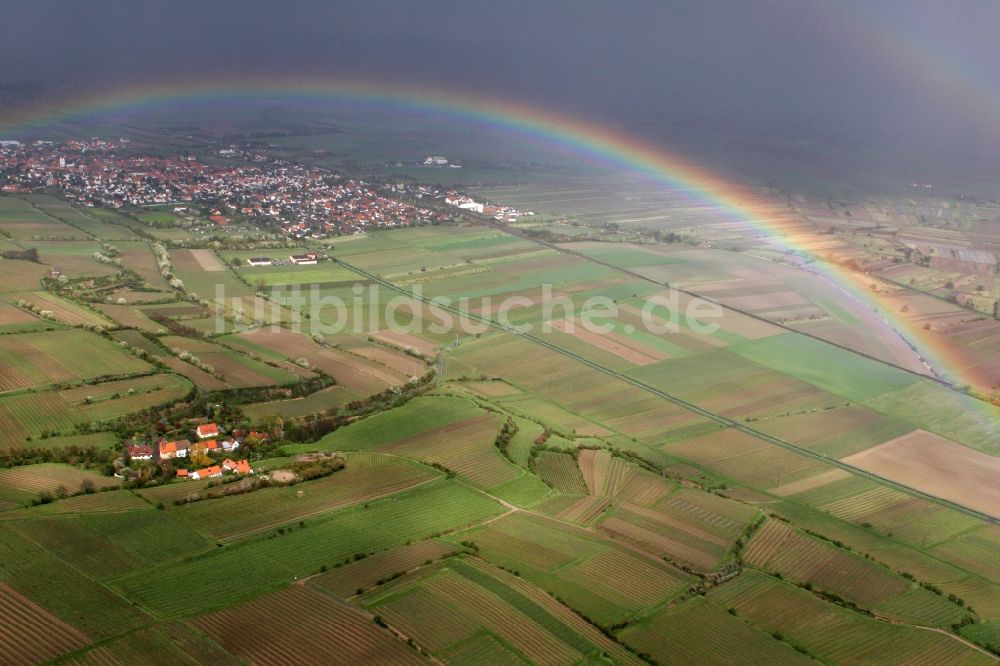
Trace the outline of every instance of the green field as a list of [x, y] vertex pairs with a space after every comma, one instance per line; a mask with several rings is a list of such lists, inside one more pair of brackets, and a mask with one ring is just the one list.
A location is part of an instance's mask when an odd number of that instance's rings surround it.
[[0, 421], [4, 428], [0, 437], [0, 444], [7, 448], [38, 442], [42, 448], [48, 448], [47, 439], [42, 439], [40, 435], [62, 432], [76, 425], [100, 423], [151, 407], [176, 401], [191, 391], [191, 384], [183, 378], [173, 374], [157, 374], [66, 389], [45, 390], [0, 396]]
[[0, 336], [0, 367], [4, 375], [0, 382], [0, 387], [4, 390], [41, 387], [54, 383], [87, 379], [109, 375], [129, 374], [147, 371], [151, 369], [147, 363], [127, 353], [118, 346], [91, 333], [81, 330], [61, 330], [57, 331]]
[[[493, 634], [511, 652], [530, 662], [547, 663], [577, 662], [584, 656], [594, 660], [604, 653], [617, 663], [640, 663], [622, 648], [552, 599], [511, 575], [470, 560], [453, 559], [436, 571], [415, 581], [393, 586], [381, 594], [362, 600], [366, 607], [386, 617], [389, 622], [401, 627], [434, 654], [465, 648], [462, 644], [477, 633]], [[498, 646], [490, 646], [488, 653], [497, 654]]]
[[692, 579], [682, 572], [654, 559], [641, 556], [595, 533], [587, 533], [561, 524], [554, 520], [514, 513], [485, 527], [464, 532], [453, 539], [473, 542], [480, 557], [494, 564], [516, 572], [523, 578], [562, 600], [602, 626], [609, 626], [627, 619], [643, 615], [685, 589]]
[[[288, 532], [272, 537], [261, 537], [234, 544], [198, 557], [157, 565], [115, 580], [113, 584], [117, 590], [158, 614], [167, 616], [182, 615], [224, 606], [253, 595], [256, 591], [289, 583], [296, 577], [315, 573], [323, 566], [331, 566], [355, 554], [382, 550], [412, 539], [425, 538], [437, 532], [459, 528], [499, 513], [501, 506], [453, 482], [443, 480], [432, 484], [363, 506], [347, 508], [307, 522], [305, 527], [293, 526]], [[234, 567], [243, 572], [243, 586], [222, 586], [209, 596], [190, 596], [182, 583], [229, 569]]]
[[991, 659], [974, 651], [953, 638], [940, 634], [882, 622], [843, 608], [833, 607], [806, 591], [756, 571], [751, 570], [711, 592], [709, 599], [720, 607], [735, 610], [737, 616], [768, 632], [779, 632], [791, 644], [802, 647], [811, 655], [828, 663], [857, 663], [861, 662], [933, 664], [938, 663], [992, 663]]
[[703, 598], [697, 596], [681, 605], [661, 612], [640, 624], [629, 627], [621, 633], [621, 638], [630, 646], [664, 663], [674, 659], [690, 663], [715, 664], [743, 663], [748, 664], [808, 664], [812, 660], [797, 652], [789, 645], [745, 623]]
[[[183, 505], [170, 512], [217, 541], [229, 541], [276, 528], [287, 523], [318, 517], [331, 511], [399, 492], [432, 481], [436, 475], [430, 471], [408, 462], [386, 459], [382, 465], [354, 467], [348, 458], [348, 468], [325, 478], [281, 488], [270, 488], [247, 494]], [[254, 516], [252, 521], [247, 521], [247, 516]]]
[[291, 453], [299, 453], [315, 450], [333, 451], [342, 450], [371, 449], [410, 436], [431, 430], [455, 421], [476, 416], [478, 411], [474, 404], [460, 398], [438, 397], [420, 397], [395, 410], [375, 415], [341, 429], [325, 437], [315, 444], [286, 446], [285, 450]]

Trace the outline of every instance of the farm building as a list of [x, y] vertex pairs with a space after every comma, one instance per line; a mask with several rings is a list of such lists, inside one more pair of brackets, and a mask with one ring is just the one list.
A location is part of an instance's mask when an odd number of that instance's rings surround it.
[[153, 450], [152, 446], [143, 444], [141, 445], [132, 444], [127, 447], [128, 456], [133, 460], [150, 460], [153, 456]]
[[269, 258], [263, 257], [253, 257], [247, 259], [248, 265], [257, 267], [261, 266], [269, 266], [273, 265], [273, 260]]
[[201, 424], [196, 429], [196, 434], [199, 439], [205, 439], [217, 437], [219, 433], [218, 427], [215, 423]]
[[159, 457], [162, 459], [170, 459], [178, 457], [187, 457], [191, 444], [187, 439], [183, 440], [170, 442], [164, 441], [159, 442]]
[[319, 256], [316, 252], [309, 252], [301, 255], [293, 255], [289, 256], [289, 260], [292, 264], [299, 265], [313, 265], [317, 264]]
[[210, 439], [198, 443], [194, 445], [194, 449], [201, 449], [208, 453], [216, 452], [222, 448], [218, 441], [214, 439]]
[[218, 465], [214, 465], [209, 467], [197, 470], [190, 473], [189, 478], [194, 480], [198, 480], [221, 477], [223, 474], [222, 468]]
[[234, 461], [228, 458], [223, 461], [222, 466], [225, 469], [238, 474], [253, 474], [253, 470], [246, 459], [238, 461]]

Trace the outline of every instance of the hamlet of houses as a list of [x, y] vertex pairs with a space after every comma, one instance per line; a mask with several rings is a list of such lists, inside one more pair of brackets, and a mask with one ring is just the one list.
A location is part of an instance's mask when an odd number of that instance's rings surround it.
[[[133, 461], [158, 460], [162, 461], [187, 458], [196, 452], [204, 454], [230, 453], [239, 449], [241, 445], [240, 440], [234, 437], [221, 438], [221, 432], [216, 423], [206, 423], [195, 427], [197, 441], [193, 443], [187, 439], [169, 441], [165, 439], [159, 441], [156, 445], [132, 443], [127, 446], [128, 457]], [[254, 473], [247, 459], [235, 461], [227, 457], [221, 465], [212, 465], [205, 468], [192, 471], [183, 468], [176, 471], [177, 478], [195, 480], [209, 478], [220, 477], [227, 473], [243, 475]], [[266, 434], [251, 431], [247, 436], [253, 439], [266, 439]]]

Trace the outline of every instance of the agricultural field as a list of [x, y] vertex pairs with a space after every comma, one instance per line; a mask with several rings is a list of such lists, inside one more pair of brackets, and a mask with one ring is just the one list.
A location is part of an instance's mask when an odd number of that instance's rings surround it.
[[929, 432], [916, 430], [864, 451], [847, 457], [844, 461], [902, 484], [980, 511], [995, 518], [1000, 516], [1000, 488], [993, 482], [1000, 473], [1000, 458], [976, 451]]
[[[175, 275], [182, 281], [184, 290], [188, 293], [209, 301], [214, 308], [223, 309], [233, 314], [241, 314], [249, 320], [262, 321], [266, 323], [277, 322], [288, 319], [289, 313], [280, 307], [255, 295], [255, 289], [250, 288], [212, 255], [207, 255], [202, 250], [173, 249], [169, 252]], [[211, 261], [211, 267], [216, 270], [205, 270], [204, 265], [205, 261]]]
[[8, 501], [23, 502], [36, 498], [41, 493], [59, 494], [60, 490], [72, 494], [80, 491], [84, 484], [88, 484], [95, 489], [119, 485], [119, 480], [103, 476], [93, 472], [83, 470], [67, 465], [45, 463], [41, 464], [0, 469], [0, 498]]
[[[276, 286], [301, 285], [315, 285], [326, 286], [351, 285], [357, 281], [357, 274], [332, 262], [322, 262], [315, 265], [295, 265], [252, 267], [244, 263], [238, 271], [241, 277], [257, 287], [270, 288]], [[285, 249], [283, 259], [287, 259], [288, 255], [296, 253], [296, 249]], [[263, 252], [263, 257], [273, 253]]]
[[71, 496], [64, 499], [45, 504], [25, 508], [15, 511], [11, 510], [0, 515], [2, 520], [29, 518], [37, 518], [52, 515], [136, 511], [143, 511], [152, 510], [152, 506], [133, 493], [123, 489], [114, 490], [109, 486], [99, 492]]
[[103, 643], [69, 659], [63, 659], [64, 663], [82, 666], [98, 664], [138, 663], [149, 659], [150, 653], [169, 663], [185, 663], [192, 660], [202, 663], [206, 662], [234, 666], [241, 663], [239, 659], [226, 651], [212, 640], [189, 625], [177, 622], [142, 628], [134, 632]]
[[45, 239], [68, 240], [86, 240], [90, 238], [87, 234], [71, 226], [48, 214], [25, 199], [6, 196], [0, 196], [0, 226], [14, 241], [35, 241]]
[[37, 249], [40, 262], [60, 271], [72, 279], [80, 279], [115, 275], [118, 271], [117, 267], [108, 264], [99, 262], [94, 255], [103, 252], [102, 243], [95, 241], [32, 241], [31, 246]]
[[218, 542], [238, 539], [253, 534], [270, 530], [284, 524], [310, 519], [349, 506], [391, 495], [426, 483], [436, 478], [436, 474], [411, 463], [389, 458], [379, 465], [355, 467], [348, 458], [347, 468], [330, 476], [286, 487], [265, 489], [250, 493], [182, 505], [171, 510], [172, 513]]
[[359, 590], [364, 590], [381, 584], [391, 578], [414, 570], [422, 566], [429, 566], [435, 561], [459, 552], [460, 549], [450, 544], [439, 541], [429, 540], [407, 545], [338, 567], [308, 580], [308, 584], [346, 599], [356, 596]]
[[534, 463], [534, 470], [542, 480], [560, 493], [582, 495], [587, 494], [587, 488], [574, 457], [565, 453], [555, 453], [546, 451], [538, 454]]
[[23, 301], [43, 312], [47, 310], [56, 321], [71, 325], [85, 325], [106, 327], [112, 327], [116, 324], [100, 313], [93, 310], [86, 306], [46, 291], [36, 291], [32, 292], [17, 292], [10, 295], [10, 300], [15, 303]]
[[[330, 567], [361, 553], [372, 553], [404, 544], [408, 540], [425, 539], [436, 533], [462, 528], [502, 513], [500, 505], [456, 482], [442, 479], [365, 505], [348, 507], [308, 520], [304, 526], [294, 524], [282, 533], [248, 538], [223, 548], [217, 548], [204, 554], [157, 565], [113, 580], [112, 585], [121, 593], [160, 615], [183, 615], [226, 606], [254, 595], [260, 591], [291, 583], [295, 578], [317, 573], [323, 566]], [[187, 594], [186, 582], [203, 577], [209, 577], [235, 566], [242, 571], [242, 586], [221, 586], [210, 598]]]
[[4, 449], [40, 440], [42, 448], [46, 446], [46, 439], [39, 439], [42, 434], [64, 431], [75, 425], [105, 421], [147, 408], [176, 401], [190, 392], [191, 384], [180, 376], [168, 374], [158, 374], [82, 386], [76, 388], [17, 393], [0, 397], [0, 423], [3, 427], [0, 443]]
[[0, 635], [0, 650], [7, 655], [16, 655], [26, 663], [38, 663], [47, 661], [63, 653], [78, 649], [91, 641], [78, 630], [65, 623], [4, 583], [0, 583], [0, 605], [4, 619], [4, 627]]
[[[191, 244], [168, 251], [185, 291], [171, 290], [161, 276], [145, 233], [197, 239], [186, 227], [155, 231], [115, 211], [75, 209], [57, 200], [0, 200], [0, 220], [20, 217], [11, 234], [73, 277], [113, 270], [92, 259], [101, 241], [110, 241], [146, 287], [114, 288], [92, 309], [39, 289], [49, 267], [0, 258], [0, 448], [118, 447], [121, 433], [65, 434], [188, 396], [199, 418], [214, 412], [226, 431], [284, 427], [290, 439], [245, 447], [259, 478], [296, 464], [295, 456], [322, 451], [344, 455], [347, 467], [323, 478], [236, 493], [243, 486], [203, 480], [119, 490], [115, 478], [55, 463], [0, 469], [0, 606], [9, 617], [0, 650], [31, 640], [30, 661], [74, 653], [73, 663], [134, 663], [153, 650], [166, 661], [285, 662], [641, 663], [640, 654], [662, 663], [988, 663], [989, 656], [957, 638], [1000, 645], [1000, 537], [994, 525], [968, 513], [880, 481], [880, 476], [994, 516], [995, 408], [917, 376], [822, 342], [856, 339], [858, 351], [903, 363], [894, 342], [866, 331], [871, 317], [834, 297], [816, 275], [751, 254], [685, 245], [576, 242], [551, 247], [490, 227], [463, 224], [372, 233], [287, 248]], [[467, 299], [460, 308], [492, 318], [503, 296], [538, 296], [546, 283], [577, 311], [547, 313], [536, 304], [510, 312], [513, 323], [555, 323], [536, 338], [496, 330], [431, 332], [432, 311], [422, 304], [400, 309], [399, 320], [417, 325], [404, 333], [378, 311], [397, 293], [386, 287], [327, 334], [296, 333], [292, 307], [275, 312], [253, 294], [262, 287], [288, 299], [304, 284], [349, 302], [354, 282], [369, 283], [352, 266], [432, 296]], [[669, 230], [709, 214], [671, 201], [645, 201], [587, 191], [594, 183], [580, 176], [581, 191], [567, 198], [542, 184], [488, 190], [545, 208]], [[683, 284], [761, 318], [728, 310], [714, 333], [699, 333], [698, 319], [660, 304], [651, 310], [659, 324], [676, 318], [678, 330], [658, 336], [640, 329], [644, 310], [664, 289], [640, 277]], [[337, 382], [308, 396], [244, 404], [234, 389], [295, 384], [316, 369]], [[247, 256], [279, 256], [320, 248], [344, 263], [249, 268]], [[28, 299], [69, 325], [125, 325], [106, 338], [39, 319], [9, 304]], [[607, 335], [583, 330], [580, 307], [595, 295], [619, 305], [619, 317], [594, 316]], [[524, 224], [588, 238], [595, 229], [559, 224], [542, 215]], [[283, 326], [240, 330], [231, 319], [241, 309], [247, 319], [282, 320]], [[73, 493], [92, 484], [94, 492], [27, 507], [42, 493]], [[179, 223], [167, 210], [134, 213], [151, 224]], [[128, 353], [139, 348], [163, 361], [168, 374]], [[153, 321], [159, 315], [200, 331], [198, 335]], [[739, 231], [716, 227], [702, 232], [717, 240]], [[626, 182], [628, 193], [654, 196], [639, 183]], [[321, 425], [313, 442], [301, 436], [308, 424]], [[208, 307], [184, 300], [184, 291], [210, 301]], [[230, 318], [218, 330], [213, 314], [222, 308]], [[129, 378], [87, 384], [112, 372]], [[410, 380], [441, 370], [426, 386]], [[312, 416], [339, 409], [336, 421]], [[835, 466], [839, 459], [873, 475]], [[213, 406], [194, 401], [209, 390]]]
[[121, 217], [91, 215], [87, 209], [73, 206], [67, 202], [53, 197], [42, 195], [26, 195], [25, 199], [36, 209], [51, 217], [61, 221], [92, 237], [105, 241], [131, 240], [137, 237], [127, 226], [119, 224], [112, 224], [111, 219], [117, 221]]
[[[106, 501], [103, 511], [80, 511], [95, 508], [93, 501], [88, 508], [78, 502], [65, 507], [63, 513], [44, 516], [46, 507], [78, 500], [74, 498], [22, 511], [18, 519], [5, 523], [4, 527], [46, 550], [50, 554], [89, 576], [99, 580], [141, 569], [150, 558], [171, 559], [203, 550], [210, 546], [210, 542], [181, 521], [142, 502], [126, 504], [120, 501], [126, 491], [120, 491], [116, 509], [111, 509], [112, 503]], [[81, 497], [114, 496], [109, 491]]]
[[41, 280], [50, 274], [50, 268], [33, 262], [0, 258], [0, 292], [12, 292], [38, 289], [41, 285]]
[[74, 446], [85, 448], [109, 448], [117, 444], [117, 439], [112, 432], [91, 432], [84, 434], [75, 434], [49, 437], [44, 439], [36, 439], [31, 442], [31, 448], [38, 449], [59, 449]]
[[245, 603], [198, 618], [192, 622], [229, 651], [253, 663], [266, 664], [284, 664], [290, 661], [319, 661], [329, 664], [383, 663], [406, 664], [421, 664], [425, 661], [402, 640], [373, 623], [369, 614], [343, 605], [319, 593], [301, 586], [292, 586]]
[[851, 405], [775, 418], [758, 424], [757, 429], [830, 457], [841, 458], [865, 450], [911, 431], [913, 426], [903, 420], [882, 414], [862, 405]]
[[73, 627], [92, 641], [104, 639], [143, 626], [151, 620], [149, 616], [83, 573], [73, 565], [67, 564], [43, 548], [10, 529], [1, 529], [0, 534], [0, 560], [5, 584], [63, 622]]
[[453, 558], [441, 567], [413, 581], [406, 579], [361, 600], [368, 612], [377, 613], [389, 626], [397, 629], [433, 655], [456, 649], [462, 643], [480, 633], [491, 634], [514, 655], [531, 663], [573, 663], [586, 657], [595, 658], [603, 652], [617, 663], [640, 663], [636, 658], [549, 596], [510, 574], [472, 560]]
[[[123, 264], [141, 277], [147, 287], [160, 290], [164, 292], [170, 292], [170, 286], [162, 276], [154, 254], [149, 243], [141, 241], [132, 241], [124, 242], [120, 241], [113, 244], [118, 250]], [[162, 298], [169, 294], [154, 292], [148, 296]]]
[[30, 312], [25, 309], [20, 308], [13, 304], [0, 302], [0, 334], [9, 333], [28, 332], [40, 330], [47, 328], [53, 328], [53, 325]]
[[495, 565], [517, 572], [519, 576], [553, 595], [602, 626], [610, 626], [627, 619], [642, 615], [686, 589], [693, 579], [688, 575], [656, 558], [637, 553], [599, 534], [568, 525], [560, 521], [516, 511], [484, 527], [464, 532], [454, 538], [474, 544], [477, 555]]
[[[165, 347], [178, 355], [182, 355], [186, 352], [193, 358], [211, 369], [210, 373], [227, 385], [233, 387], [267, 386], [292, 384], [298, 381], [300, 376], [313, 374], [299, 367], [284, 363], [284, 368], [277, 361], [271, 361], [274, 365], [254, 359], [212, 342], [177, 336], [163, 336], [159, 340]], [[185, 367], [175, 364], [173, 369], [184, 375]], [[186, 361], [182, 358], [177, 360]]]
[[[397, 368], [398, 363], [385, 364], [386, 357], [370, 359], [364, 355], [392, 353], [383, 347], [357, 343], [350, 351], [319, 344], [308, 336], [282, 328], [265, 327], [255, 331], [224, 336], [218, 340], [231, 348], [267, 359], [304, 359], [311, 367], [322, 371], [333, 377], [352, 399], [360, 399], [395, 386], [399, 386], [413, 377]], [[402, 367], [407, 370], [413, 369], [408, 362], [414, 360], [407, 356], [407, 363]], [[371, 353], [365, 350], [379, 350]]]
[[[504, 458], [494, 445], [502, 423], [498, 416], [479, 409], [470, 401], [455, 397], [436, 396], [416, 399], [400, 409], [374, 416], [336, 432], [317, 443], [326, 450], [371, 450], [439, 465], [482, 489], [497, 489], [527, 474]], [[418, 413], [422, 421], [411, 421], [409, 416]], [[285, 447], [294, 452], [296, 447]]]
[[251, 403], [241, 406], [242, 412], [252, 419], [262, 421], [269, 415], [276, 415], [286, 418], [295, 418], [320, 413], [337, 408], [353, 400], [353, 395], [341, 386], [333, 386], [313, 393], [305, 397], [256, 403]]
[[363, 450], [374, 450], [408, 437], [415, 437], [452, 424], [481, 416], [481, 411], [473, 402], [461, 398], [445, 396], [421, 396], [410, 401], [398, 408], [370, 416], [334, 432], [313, 444], [285, 446], [285, 451], [292, 453], [305, 453], [311, 450], [330, 451]]
[[1000, 558], [996, 557], [1000, 549], [1000, 529], [995, 525], [979, 525], [979, 526], [933, 549], [933, 553], [947, 561], [953, 562], [968, 570], [973, 571], [994, 582], [1000, 582]]
[[805, 590], [751, 569], [712, 591], [707, 598], [722, 608], [733, 609], [738, 617], [769, 633], [778, 632], [789, 642], [806, 650], [808, 654], [828, 663], [897, 663], [920, 664], [960, 663], [964, 664], [993, 663], [992, 659], [955, 639], [944, 634], [886, 623], [825, 602]]
[[25, 388], [44, 387], [53, 383], [77, 381], [112, 374], [132, 374], [151, 370], [151, 366], [97, 335], [81, 330], [61, 330], [57, 331], [0, 336], [0, 390], [6, 391]]
[[920, 381], [900, 389], [879, 395], [866, 402], [867, 406], [882, 413], [910, 422], [917, 427], [993, 456], [1000, 455], [1000, 444], [992, 434], [992, 429], [1000, 415], [1000, 407], [974, 399], [959, 392], [949, 390], [926, 381]]
[[650, 506], [645, 506], [624, 502], [602, 516], [598, 524], [598, 529], [616, 539], [657, 556], [701, 572], [713, 571], [727, 554], [734, 542], [757, 514], [754, 509], [743, 504], [696, 490], [682, 489], [659, 500]]
[[755, 628], [701, 597], [697, 596], [680, 605], [660, 612], [641, 623], [629, 626], [620, 635], [621, 639], [641, 653], [648, 654], [662, 664], [675, 659], [685, 663], [716, 664], [809, 664], [814, 662], [787, 644]]
[[799, 532], [781, 521], [769, 520], [751, 541], [745, 555], [748, 563], [801, 585], [808, 583], [816, 589], [836, 594], [880, 615], [906, 622], [946, 627], [958, 622], [964, 614], [964, 609], [944, 597], [938, 596], [882, 566], [862, 557]]

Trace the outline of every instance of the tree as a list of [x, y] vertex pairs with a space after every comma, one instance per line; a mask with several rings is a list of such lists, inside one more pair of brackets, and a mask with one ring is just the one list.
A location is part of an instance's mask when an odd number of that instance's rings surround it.
[[192, 465], [201, 466], [209, 466], [214, 463], [213, 459], [208, 455], [202, 447], [200, 447], [190, 452], [189, 459]]
[[267, 417], [264, 422], [267, 431], [273, 440], [281, 438], [283, 434], [284, 422], [282, 418], [279, 415], [273, 414]]

